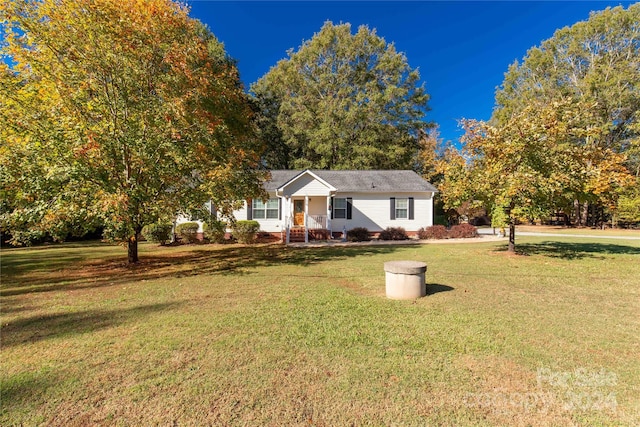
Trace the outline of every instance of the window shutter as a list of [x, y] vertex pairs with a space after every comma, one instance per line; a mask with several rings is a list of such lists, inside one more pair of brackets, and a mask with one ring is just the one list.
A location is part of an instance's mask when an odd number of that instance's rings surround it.
[[390, 200], [390, 218], [391, 220], [395, 220], [395, 197], [391, 197]]
[[351, 220], [352, 218], [352, 198], [348, 197], [347, 199], [347, 203], [346, 208], [347, 209], [346, 214], [346, 219]]
[[282, 220], [282, 198], [278, 198], [279, 203], [278, 206], [278, 219], [281, 220]]
[[334, 199], [332, 196], [331, 201], [331, 209], [330, 216], [333, 221], [334, 218], [334, 208], [335, 210], [334, 203]]
[[409, 220], [413, 220], [414, 218], [414, 199], [413, 197], [409, 197], [408, 200], [408, 218]]
[[251, 220], [253, 219], [252, 210], [252, 199], [247, 199], [247, 220]]

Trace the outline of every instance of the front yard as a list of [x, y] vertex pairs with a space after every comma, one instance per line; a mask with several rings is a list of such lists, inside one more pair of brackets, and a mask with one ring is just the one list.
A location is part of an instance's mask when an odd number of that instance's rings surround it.
[[[640, 241], [522, 236], [517, 242], [526, 255], [509, 256], [503, 242], [303, 248], [272, 246], [209, 245], [162, 248], [143, 243], [139, 266], [126, 267], [124, 249], [97, 243], [2, 251], [0, 425], [417, 425], [636, 425], [640, 423]], [[385, 299], [383, 262], [400, 259], [426, 261], [429, 296], [415, 301], [393, 301]]]

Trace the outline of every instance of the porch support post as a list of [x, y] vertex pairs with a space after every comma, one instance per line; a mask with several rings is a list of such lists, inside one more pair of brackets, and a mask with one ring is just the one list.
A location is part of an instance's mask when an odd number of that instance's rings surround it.
[[308, 243], [308, 217], [309, 199], [308, 195], [305, 195], [305, 201], [304, 222], [304, 227], [305, 231], [304, 233], [305, 239], [305, 243]]
[[294, 215], [294, 201], [292, 197], [291, 197], [289, 201], [288, 216], [289, 214], [289, 224], [290, 226], [294, 225], [293, 221]]
[[329, 238], [331, 241], [332, 237], [331, 218], [331, 198], [329, 194], [326, 199], [327, 210], [326, 211], [326, 226], [328, 230], [329, 234]]
[[283, 205], [283, 225], [285, 229], [285, 243], [287, 246], [290, 242], [290, 222], [291, 224], [290, 217], [290, 204], [291, 202], [290, 197], [286, 196], [285, 195]]

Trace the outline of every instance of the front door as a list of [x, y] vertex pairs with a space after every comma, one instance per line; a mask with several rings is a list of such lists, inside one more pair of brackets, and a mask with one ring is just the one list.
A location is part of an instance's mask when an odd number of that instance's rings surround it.
[[304, 226], [304, 222], [305, 208], [304, 210], [305, 201], [303, 200], [294, 200], [294, 226]]

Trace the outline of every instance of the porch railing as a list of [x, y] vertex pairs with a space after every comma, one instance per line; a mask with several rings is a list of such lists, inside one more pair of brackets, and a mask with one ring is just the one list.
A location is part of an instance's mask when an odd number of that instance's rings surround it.
[[328, 228], [327, 223], [327, 216], [325, 215], [308, 215], [307, 222], [307, 228], [310, 229], [326, 229]]

